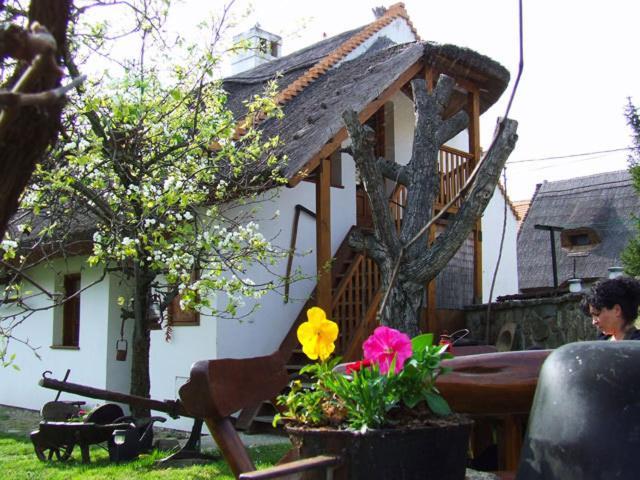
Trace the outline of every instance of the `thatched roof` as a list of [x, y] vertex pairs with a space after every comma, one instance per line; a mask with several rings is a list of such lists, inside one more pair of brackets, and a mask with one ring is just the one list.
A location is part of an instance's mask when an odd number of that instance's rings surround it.
[[[494, 61], [471, 50], [450, 45], [440, 45], [429, 42], [416, 42], [399, 45], [390, 45], [390, 41], [380, 41], [373, 43], [373, 48], [353, 60], [343, 63], [324, 74], [283, 105], [284, 116], [283, 120], [269, 120], [261, 126], [267, 135], [279, 135], [284, 144], [278, 154], [289, 157], [284, 172], [285, 177], [292, 178], [307, 166], [308, 162], [343, 128], [342, 114], [347, 108], [360, 112], [417, 62], [436, 66], [440, 70], [451, 73], [475, 83], [481, 90], [481, 111], [486, 110], [497, 100], [508, 84], [509, 75], [505, 68]], [[242, 105], [233, 95], [243, 95], [260, 90], [259, 84], [253, 83], [230, 94], [230, 106]]]
[[[628, 241], [636, 232], [632, 215], [640, 215], [640, 199], [634, 189], [628, 171], [617, 171], [566, 180], [542, 183], [538, 188], [518, 236], [518, 265], [520, 289], [526, 289], [553, 286], [550, 236], [549, 231], [535, 230], [533, 225], [548, 225], [572, 229], [589, 228], [594, 230], [601, 241], [585, 257], [575, 257], [577, 278], [597, 278], [606, 277], [608, 268], [620, 265], [619, 256]], [[573, 259], [561, 247], [560, 234], [555, 233], [559, 284], [573, 277]]]
[[[392, 22], [398, 20], [404, 21], [413, 33], [415, 39], [419, 38], [401, 2], [388, 8], [383, 15], [369, 24], [340, 34], [278, 59], [223, 80], [223, 87], [229, 95], [227, 104], [238, 119], [243, 118], [245, 113], [243, 102], [264, 91], [268, 81], [276, 80], [280, 92], [279, 99], [284, 112], [284, 120], [269, 120], [261, 126], [267, 135], [279, 135], [284, 145], [278, 153], [289, 160], [283, 171], [285, 177], [291, 179], [309, 167], [314, 167], [310, 163], [318, 153], [343, 127], [341, 116], [345, 110], [350, 109], [360, 112], [374, 101], [400, 77], [417, 62], [471, 83], [480, 90], [481, 111], [485, 111], [496, 102], [508, 84], [509, 72], [495, 61], [470, 49], [419, 41], [397, 46], [388, 38], [380, 34], [365, 53], [348, 62], [344, 61], [348, 54]], [[456, 92], [451, 104], [457, 109], [466, 106], [466, 97]]]

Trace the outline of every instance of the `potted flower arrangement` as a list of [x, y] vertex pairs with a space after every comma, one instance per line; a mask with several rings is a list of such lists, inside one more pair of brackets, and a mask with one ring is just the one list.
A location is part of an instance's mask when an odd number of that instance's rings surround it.
[[[411, 339], [406, 334], [384, 326], [379, 326], [363, 344], [363, 360], [340, 365], [340, 358], [332, 356], [339, 331], [336, 323], [328, 319], [322, 309], [314, 307], [307, 311], [308, 321], [300, 325], [296, 333], [305, 354], [316, 362], [303, 367], [300, 373], [309, 377], [309, 382], [293, 381], [289, 392], [277, 398], [283, 412], [275, 421], [283, 419], [293, 444], [303, 458], [323, 454], [339, 454], [343, 459], [343, 464], [334, 478], [361, 479], [418, 479], [463, 480], [465, 476], [466, 458], [471, 421], [465, 417], [453, 414], [435, 386], [436, 378], [446, 372], [440, 361], [453, 356], [447, 352], [447, 345], [434, 345], [432, 334], [424, 334]], [[316, 478], [311, 474], [304, 479]]]

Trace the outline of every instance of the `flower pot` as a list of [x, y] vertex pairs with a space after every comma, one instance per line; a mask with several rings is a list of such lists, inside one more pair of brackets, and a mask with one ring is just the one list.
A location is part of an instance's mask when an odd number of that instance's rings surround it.
[[[334, 471], [334, 480], [415, 480], [464, 480], [467, 461], [468, 441], [472, 421], [462, 415], [454, 415], [440, 420], [432, 426], [408, 427], [403, 428], [370, 430], [364, 433], [326, 428], [312, 428], [287, 426], [286, 430], [294, 446], [302, 458], [325, 454], [341, 455], [344, 463]], [[309, 472], [300, 477], [304, 480], [325, 479], [324, 473], [319, 472]]]

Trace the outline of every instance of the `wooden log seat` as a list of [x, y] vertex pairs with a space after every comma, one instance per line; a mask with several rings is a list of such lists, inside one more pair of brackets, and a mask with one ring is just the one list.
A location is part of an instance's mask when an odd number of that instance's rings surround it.
[[443, 366], [453, 368], [452, 372], [439, 378], [435, 383], [454, 411], [468, 414], [477, 422], [472, 435], [472, 450], [477, 454], [490, 443], [493, 436], [488, 429], [489, 424], [497, 424], [498, 450], [498, 469], [513, 472], [517, 469], [528, 415], [531, 409], [541, 367], [551, 350], [534, 350], [510, 352], [477, 354], [457, 357], [443, 362]]
[[454, 411], [477, 415], [528, 414], [531, 408], [540, 369], [551, 350], [521, 351], [467, 355], [444, 361], [443, 366], [453, 368], [452, 372], [438, 378], [437, 386]]

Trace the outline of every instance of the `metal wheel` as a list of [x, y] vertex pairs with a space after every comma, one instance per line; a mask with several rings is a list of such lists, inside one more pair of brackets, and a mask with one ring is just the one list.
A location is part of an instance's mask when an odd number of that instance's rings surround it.
[[41, 462], [49, 461], [53, 460], [54, 456], [59, 461], [63, 462], [69, 459], [72, 453], [75, 444], [63, 445], [55, 445], [57, 446], [38, 444], [40, 443], [34, 443], [34, 448], [36, 455]]

